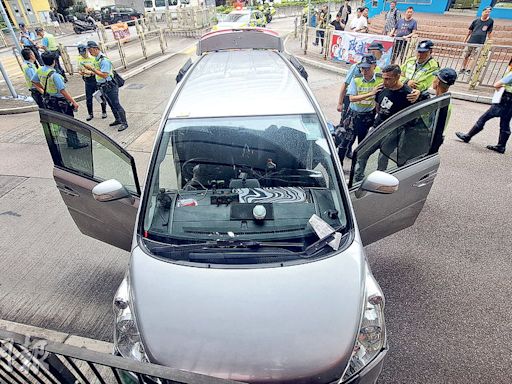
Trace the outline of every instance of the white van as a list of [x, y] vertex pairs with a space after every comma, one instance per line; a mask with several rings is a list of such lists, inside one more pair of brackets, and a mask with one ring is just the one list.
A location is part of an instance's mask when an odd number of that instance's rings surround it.
[[158, 14], [157, 19], [161, 19], [166, 10], [166, 1], [170, 11], [175, 10], [178, 8], [189, 6], [199, 6], [199, 0], [144, 0], [144, 11], [148, 13], [154, 13]]

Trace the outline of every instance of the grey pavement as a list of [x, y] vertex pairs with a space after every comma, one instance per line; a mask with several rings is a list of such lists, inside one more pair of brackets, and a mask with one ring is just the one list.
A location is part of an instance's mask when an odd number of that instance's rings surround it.
[[[369, 246], [366, 250], [371, 267], [386, 296], [386, 317], [390, 349], [379, 383], [511, 383], [512, 346], [508, 341], [512, 308], [508, 303], [512, 290], [509, 277], [512, 273], [512, 237], [510, 196], [512, 189], [512, 147], [504, 156], [485, 150], [485, 145], [497, 143], [498, 123], [495, 119], [468, 145], [453, 138], [456, 130], [466, 130], [487, 109], [486, 105], [454, 100], [454, 107], [445, 142], [441, 149], [441, 167], [424, 209], [414, 226]], [[128, 254], [80, 234], [61, 200], [51, 176], [52, 164], [35, 112], [13, 116], [0, 116], [0, 257], [2, 261], [0, 276], [0, 319], [43, 327], [69, 334], [110, 341], [112, 333], [111, 300], [128, 264]], [[127, 84], [142, 84], [142, 88], [123, 88], [121, 98], [128, 112], [130, 130], [120, 133], [106, 126], [109, 120], [94, 119], [94, 125], [121, 143], [138, 160], [139, 178], [143, 175], [161, 114], [174, 87], [174, 76], [188, 56], [182, 53], [131, 79]], [[340, 77], [329, 71], [308, 67], [310, 85], [328, 119], [336, 122], [340, 117], [335, 110]], [[286, 28], [285, 21], [276, 21], [275, 28]], [[86, 116], [82, 109], [79, 118]]]

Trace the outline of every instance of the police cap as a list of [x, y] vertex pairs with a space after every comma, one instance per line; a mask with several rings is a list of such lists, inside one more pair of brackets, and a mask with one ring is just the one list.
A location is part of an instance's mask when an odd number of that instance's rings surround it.
[[24, 23], [20, 23], [18, 24], [19, 28], [24, 28], [25, 26], [25, 24]]
[[80, 44], [77, 46], [78, 52], [82, 53], [86, 51], [87, 50], [87, 46], [83, 44]]
[[86, 47], [89, 48], [99, 48], [98, 44], [94, 41], [90, 40], [92, 41], [87, 41], [87, 43]]
[[455, 70], [451, 68], [443, 68], [437, 72], [437, 76], [440, 81], [445, 84], [449, 86], [453, 85], [455, 82], [457, 78], [457, 74]]
[[434, 47], [434, 43], [430, 40], [424, 40], [420, 42], [417, 47], [417, 52], [426, 52], [430, 50]]
[[363, 55], [361, 60], [359, 64], [358, 65], [359, 68], [369, 68], [373, 65], [377, 63], [376, 57], [372, 54], [366, 54], [364, 55]]
[[37, 27], [36, 29], [35, 27], [35, 32], [38, 33], [43, 31], [43, 28], [39, 27]]

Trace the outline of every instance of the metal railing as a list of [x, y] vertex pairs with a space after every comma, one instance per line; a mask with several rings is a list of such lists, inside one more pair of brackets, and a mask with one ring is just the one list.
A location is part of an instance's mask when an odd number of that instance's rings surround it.
[[42, 384], [56, 384], [67, 383], [82, 384], [97, 383], [104, 384], [117, 383], [122, 384], [124, 378], [134, 383], [153, 384], [161, 383], [172, 384], [234, 384], [239, 382], [217, 378], [196, 373], [183, 371], [150, 363], [143, 363], [133, 360], [43, 339], [33, 338], [17, 333], [0, 330], [0, 382], [11, 384], [33, 383]]

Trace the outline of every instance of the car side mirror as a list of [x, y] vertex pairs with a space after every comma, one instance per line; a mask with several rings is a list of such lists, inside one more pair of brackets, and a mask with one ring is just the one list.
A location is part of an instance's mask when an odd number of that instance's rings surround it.
[[365, 178], [359, 188], [356, 192], [356, 197], [359, 198], [363, 196], [368, 192], [371, 192], [381, 194], [389, 194], [393, 193], [397, 191], [399, 186], [399, 181], [396, 177], [385, 172], [379, 171], [374, 171]]
[[125, 198], [129, 198], [133, 202], [134, 199], [127, 189], [118, 181], [114, 179], [110, 179], [102, 182], [97, 185], [92, 189], [92, 193], [95, 200], [100, 202], [104, 202], [113, 201]]

